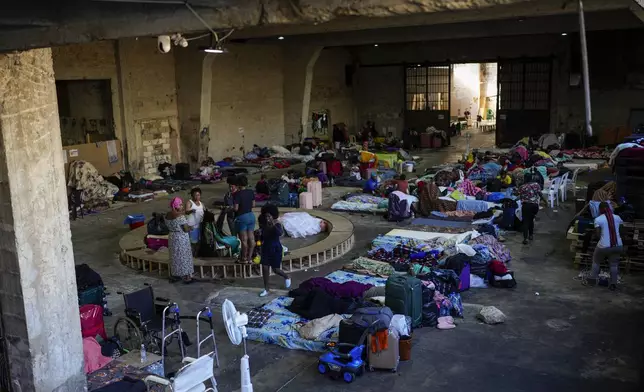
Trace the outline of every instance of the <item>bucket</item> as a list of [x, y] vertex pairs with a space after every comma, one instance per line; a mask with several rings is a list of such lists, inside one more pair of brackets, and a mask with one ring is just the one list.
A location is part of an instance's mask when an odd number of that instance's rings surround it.
[[411, 336], [402, 336], [399, 341], [399, 356], [401, 361], [407, 361], [411, 359], [411, 354], [412, 340]]
[[414, 166], [414, 164], [409, 162], [404, 164], [405, 170], [405, 171], [409, 173], [413, 172]]

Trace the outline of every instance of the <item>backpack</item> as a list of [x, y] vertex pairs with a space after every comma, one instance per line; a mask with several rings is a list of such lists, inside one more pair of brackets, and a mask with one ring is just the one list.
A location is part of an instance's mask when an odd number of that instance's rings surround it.
[[273, 203], [281, 207], [289, 207], [289, 185], [284, 181], [279, 181], [271, 186], [271, 190], [270, 199]]
[[390, 325], [393, 314], [390, 308], [385, 306], [386, 307], [364, 307], [356, 309], [350, 319], [354, 323], [358, 326], [364, 328], [368, 328], [374, 331], [388, 329]]
[[164, 215], [160, 213], [153, 213], [152, 218], [147, 224], [147, 230], [149, 235], [169, 235], [169, 230], [166, 224]]
[[388, 212], [387, 217], [388, 221], [397, 222], [401, 221], [410, 217], [410, 215], [407, 211], [407, 200], [401, 200], [396, 194], [392, 193], [388, 196], [389, 201], [388, 204]]

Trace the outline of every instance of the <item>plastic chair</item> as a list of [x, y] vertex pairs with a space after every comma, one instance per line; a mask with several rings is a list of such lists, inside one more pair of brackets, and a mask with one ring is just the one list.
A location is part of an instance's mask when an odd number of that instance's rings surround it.
[[561, 178], [561, 182], [559, 188], [560, 197], [562, 202], [565, 202], [567, 198], [567, 184], [569, 180], [568, 178], [569, 176], [569, 172], [566, 172]]
[[561, 184], [562, 177], [559, 177], [552, 180], [549, 184], [548, 189], [542, 191], [543, 194], [547, 196], [551, 208], [554, 208], [556, 202], [557, 206], [559, 203], [559, 191]]
[[575, 198], [576, 196], [576, 185], [577, 177], [579, 173], [580, 169], [578, 168], [573, 171], [572, 179], [568, 179], [568, 180], [565, 185], [566, 187], [566, 192], [570, 187], [571, 189]]
[[[151, 384], [161, 384], [171, 391], [176, 392], [205, 392], [212, 391], [217, 392], [217, 385], [214, 376], [214, 351], [197, 359], [185, 357], [181, 363], [188, 363], [180, 369], [173, 378], [167, 379], [153, 375], [147, 376], [144, 381], [149, 392]], [[208, 389], [205, 384], [209, 379], [212, 386]]]

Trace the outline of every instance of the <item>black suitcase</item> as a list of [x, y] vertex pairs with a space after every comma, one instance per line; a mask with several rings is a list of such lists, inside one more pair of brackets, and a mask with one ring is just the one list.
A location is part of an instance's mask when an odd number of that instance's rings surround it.
[[175, 167], [175, 173], [174, 178], [178, 180], [189, 180], [190, 178], [190, 167], [188, 163], [177, 163]]
[[[366, 333], [367, 328], [360, 326], [348, 318], [340, 322], [339, 327], [339, 334], [338, 343], [344, 343], [353, 345], [357, 345], [364, 344], [366, 340]], [[340, 346], [339, 351], [343, 353], [348, 353], [353, 347]], [[366, 349], [363, 352], [363, 359], [366, 359]]]

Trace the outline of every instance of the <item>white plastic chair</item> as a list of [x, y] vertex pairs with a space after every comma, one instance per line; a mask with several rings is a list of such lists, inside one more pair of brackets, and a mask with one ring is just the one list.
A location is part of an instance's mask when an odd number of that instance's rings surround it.
[[573, 197], [576, 197], [576, 192], [577, 188], [576, 185], [577, 177], [580, 171], [579, 167], [573, 171], [572, 179], [568, 179], [567, 183], [565, 184], [566, 188], [566, 192], [570, 187], [571, 191], [572, 189]]
[[567, 184], [569, 180], [568, 178], [569, 176], [569, 172], [567, 172], [561, 177], [561, 181], [559, 189], [560, 193], [560, 198], [562, 202], [565, 202], [567, 198]]
[[559, 192], [562, 178], [558, 177], [550, 181], [548, 188], [542, 191], [543, 194], [548, 197], [548, 200], [551, 208], [554, 208], [555, 204], [559, 205]]
[[[188, 357], [184, 358], [183, 363], [188, 363], [177, 372], [175, 377], [169, 380], [164, 378], [152, 375], [145, 378], [144, 381], [149, 392], [151, 383], [163, 385], [172, 392], [217, 392], [216, 383], [214, 376], [214, 351], [196, 359]], [[209, 379], [212, 386], [208, 389], [205, 384]]]

